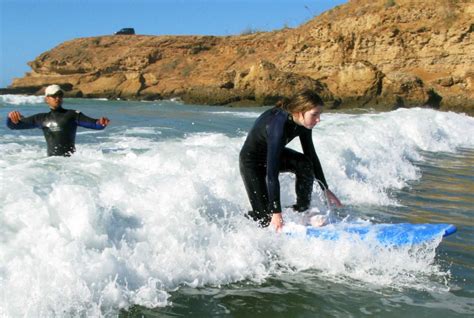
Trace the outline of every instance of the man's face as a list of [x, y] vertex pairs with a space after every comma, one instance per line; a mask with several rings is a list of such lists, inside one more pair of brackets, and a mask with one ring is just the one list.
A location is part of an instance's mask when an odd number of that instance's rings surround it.
[[63, 101], [63, 93], [61, 92], [59, 92], [53, 95], [47, 95], [45, 99], [47, 104], [49, 105], [50, 109], [54, 110], [61, 106]]

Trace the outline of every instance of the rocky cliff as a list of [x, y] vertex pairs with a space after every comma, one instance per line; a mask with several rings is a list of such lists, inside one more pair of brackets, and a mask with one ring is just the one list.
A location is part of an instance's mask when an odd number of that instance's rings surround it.
[[331, 108], [346, 107], [373, 107], [381, 109], [427, 105], [445, 110], [450, 109], [474, 114], [474, 2], [470, 0], [352, 0], [317, 17], [298, 28], [233, 36], [143, 36], [139, 35], [105, 36], [77, 39], [66, 42], [42, 54], [29, 64], [33, 70], [11, 84], [11, 88], [22, 89], [30, 88], [38, 93], [48, 84], [57, 83], [66, 88], [69, 96], [133, 99], [154, 99], [178, 97], [189, 103], [222, 104], [271, 104], [281, 96], [289, 96], [303, 87], [319, 91]]

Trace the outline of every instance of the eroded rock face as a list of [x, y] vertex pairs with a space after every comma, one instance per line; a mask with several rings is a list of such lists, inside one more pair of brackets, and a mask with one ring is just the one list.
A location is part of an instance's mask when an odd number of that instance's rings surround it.
[[218, 37], [210, 36], [107, 36], [78, 39], [66, 42], [41, 55], [29, 64], [33, 70], [11, 84], [11, 88], [41, 88], [52, 83], [66, 85], [70, 96], [119, 98], [126, 99], [154, 99], [180, 97], [189, 103], [206, 104], [221, 104], [238, 103], [271, 104], [281, 96], [289, 96], [302, 89], [307, 88], [318, 91], [330, 107], [372, 107], [383, 109], [428, 105], [443, 109], [451, 109], [474, 113], [474, 91], [473, 87], [474, 69], [474, 2], [460, 0], [354, 0], [331, 10], [295, 29], [283, 29], [278, 31], [237, 36]]

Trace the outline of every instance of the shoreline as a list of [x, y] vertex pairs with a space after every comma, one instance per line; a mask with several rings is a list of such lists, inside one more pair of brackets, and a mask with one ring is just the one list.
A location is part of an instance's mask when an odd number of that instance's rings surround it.
[[[466, 100], [466, 105], [461, 102], [454, 104], [447, 104], [440, 100], [438, 105], [433, 106], [428, 103], [422, 104], [399, 105], [389, 104], [389, 100], [385, 102], [381, 99], [367, 102], [361, 97], [353, 99], [353, 102], [347, 101], [343, 103], [338, 103], [338, 100], [325, 100], [325, 108], [329, 111], [342, 111], [359, 110], [383, 112], [387, 112], [402, 108], [427, 108], [447, 112], [451, 111], [456, 113], [465, 114], [474, 118], [474, 101]], [[216, 103], [216, 100], [211, 98], [207, 99], [201, 97], [196, 100], [187, 96], [171, 96], [167, 97], [163, 96], [154, 99], [150, 98], [131, 98], [111, 97], [110, 95], [84, 96], [75, 96], [65, 89], [65, 98], [98, 99], [112, 101], [127, 101], [148, 102], [169, 101], [178, 102], [189, 105], [204, 106], [222, 106], [234, 108], [261, 107], [266, 107], [274, 105], [276, 99], [269, 101], [269, 103], [262, 103], [254, 99], [249, 99], [244, 96], [237, 100], [224, 103]], [[34, 96], [39, 97], [43, 96], [42, 88], [38, 87], [23, 87], [19, 88], [0, 88], [0, 95]]]

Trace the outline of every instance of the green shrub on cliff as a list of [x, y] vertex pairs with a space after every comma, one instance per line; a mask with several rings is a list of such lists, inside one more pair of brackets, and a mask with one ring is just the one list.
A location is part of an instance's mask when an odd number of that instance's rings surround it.
[[396, 5], [395, 0], [387, 0], [385, 4], [385, 7], [391, 7]]

